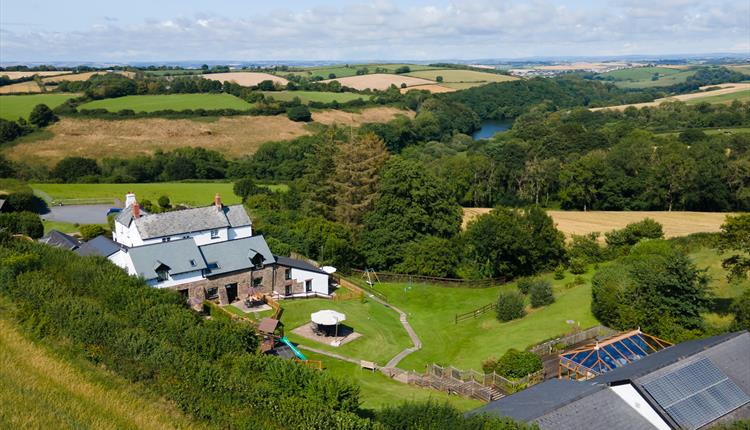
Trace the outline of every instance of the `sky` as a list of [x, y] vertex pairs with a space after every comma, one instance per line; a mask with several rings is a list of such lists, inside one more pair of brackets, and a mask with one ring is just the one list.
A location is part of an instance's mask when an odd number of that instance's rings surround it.
[[750, 55], [750, 0], [622, 0], [606, 1], [584, 0], [551, 1], [479, 0], [455, 1], [423, 0], [320, 1], [142, 0], [112, 1], [62, 0], [1, 0], [0, 5], [0, 63], [72, 61], [114, 62], [300, 60], [419, 60], [547, 57], [738, 53]]

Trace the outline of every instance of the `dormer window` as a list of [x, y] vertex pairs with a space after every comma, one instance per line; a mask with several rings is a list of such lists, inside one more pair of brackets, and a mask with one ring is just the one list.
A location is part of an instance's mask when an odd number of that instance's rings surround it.
[[197, 265], [195, 260], [191, 259], [190, 261], [189, 259], [189, 262], [191, 266], [192, 267], [196, 267]]
[[154, 270], [157, 276], [156, 275], [157, 282], [163, 282], [169, 280], [169, 273], [170, 267], [163, 263], [158, 260]]
[[218, 239], [219, 237], [219, 230], [217, 229], [212, 229], [210, 232], [210, 238], [213, 239]]

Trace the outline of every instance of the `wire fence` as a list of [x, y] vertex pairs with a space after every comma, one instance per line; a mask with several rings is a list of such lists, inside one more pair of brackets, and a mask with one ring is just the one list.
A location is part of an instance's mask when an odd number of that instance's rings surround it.
[[[503, 284], [507, 281], [506, 278], [470, 279], [447, 278], [405, 274], [386, 272], [369, 272], [374, 274], [382, 282], [406, 282], [427, 283], [439, 286], [458, 288], [489, 288], [498, 285]], [[350, 269], [352, 276], [365, 277], [367, 272], [357, 269]]]

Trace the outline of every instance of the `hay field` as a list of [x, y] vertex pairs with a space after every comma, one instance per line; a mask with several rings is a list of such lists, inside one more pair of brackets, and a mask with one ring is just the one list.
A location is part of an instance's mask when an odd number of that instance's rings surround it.
[[471, 70], [452, 69], [454, 70], [433, 70], [412, 72], [407, 75], [436, 81], [437, 76], [443, 76], [443, 83], [474, 83], [478, 85], [494, 82], [502, 82], [516, 80], [520, 78], [492, 73], [482, 72]]
[[394, 63], [392, 64], [362, 64], [340, 65], [325, 66], [304, 68], [294, 71], [279, 71], [274, 73], [280, 76], [293, 75], [307, 77], [320, 76], [327, 78], [332, 73], [338, 78], [355, 76], [358, 69], [367, 68], [370, 73], [374, 73], [376, 68], [384, 69], [389, 73], [395, 73], [396, 68], [407, 66], [413, 71], [425, 70], [442, 69], [439, 67], [434, 67], [430, 66], [401, 63]]
[[171, 120], [156, 118], [121, 120], [82, 119], [64, 118], [46, 129], [52, 134], [52, 138], [21, 142], [8, 148], [3, 152], [9, 159], [39, 162], [50, 165], [67, 156], [82, 156], [100, 159], [115, 156], [127, 158], [152, 153], [157, 149], [168, 150], [188, 146], [218, 150], [231, 158], [254, 153], [261, 144], [267, 141], [289, 140], [309, 133], [302, 123], [294, 122], [283, 116], [238, 116], [220, 118], [211, 122], [186, 119]]
[[598, 108], [591, 108], [590, 110], [595, 111], [604, 109], [621, 110], [631, 106], [638, 108], [650, 106], [657, 106], [664, 102], [675, 101], [680, 101], [694, 103], [705, 101], [709, 102], [717, 96], [725, 96], [718, 100], [722, 103], [733, 100], [731, 96], [726, 96], [736, 93], [741, 93], [750, 90], [750, 83], [727, 83], [718, 85], [708, 86], [701, 87], [701, 90], [718, 87], [716, 90], [685, 94], [669, 97], [657, 99], [652, 102], [639, 103], [613, 106]]
[[17, 83], [0, 87], [0, 94], [28, 93], [39, 93], [43, 91], [38, 84], [34, 81], [28, 81], [26, 82]]
[[224, 93], [214, 94], [180, 94], [158, 95], [136, 95], [97, 100], [81, 105], [78, 109], [105, 109], [111, 112], [115, 112], [125, 109], [130, 109], [136, 112], [151, 112], [169, 109], [177, 111], [191, 109], [226, 109], [247, 110], [251, 108], [251, 104], [233, 95]]
[[[446, 84], [427, 84], [425, 85], [417, 85], [405, 88], [401, 88], [400, 91], [403, 94], [411, 90], [424, 90], [428, 91], [432, 93], [444, 93], [457, 91], [457, 89], [446, 86]], [[466, 89], [477, 85], [475, 84], [467, 84]]]
[[[733, 214], [715, 212], [657, 211], [570, 211], [548, 210], [547, 213], [554, 219], [558, 229], [568, 237], [573, 234], [581, 235], [593, 232], [605, 233], [614, 229], [620, 229], [633, 222], [637, 222], [647, 218], [652, 218], [663, 225], [665, 237], [677, 237], [700, 232], [718, 232], [727, 215]], [[463, 224], [464, 228], [475, 217], [490, 211], [490, 208], [464, 208], [464, 217]], [[603, 240], [603, 235], [599, 238]]]
[[12, 323], [5, 319], [0, 319], [0, 404], [0, 427], [5, 429], [80, 428], [117, 429], [121, 428], [158, 429], [180, 429], [201, 428], [179, 412], [176, 406], [104, 369], [85, 362], [78, 362], [65, 358], [52, 350], [37, 344], [23, 337]]
[[242, 86], [254, 86], [265, 80], [270, 80], [281, 85], [285, 85], [289, 82], [286, 79], [266, 73], [250, 72], [228, 72], [226, 73], [214, 73], [201, 75], [204, 79], [216, 80], [222, 82], [234, 82]]
[[0, 96], [0, 118], [11, 120], [16, 120], [20, 117], [27, 119], [33, 108], [39, 104], [44, 104], [53, 109], [69, 99], [76, 96], [78, 94], [60, 93], [50, 93], [48, 94], [16, 95], [8, 95]]
[[330, 82], [335, 80], [341, 83], [341, 85], [361, 90], [370, 89], [387, 90], [392, 84], [399, 88], [403, 82], [407, 87], [419, 85], [435, 84], [435, 82], [430, 80], [403, 75], [387, 74], [371, 74], [326, 80], [321, 82]]
[[73, 71], [0, 71], [0, 76], [7, 76], [11, 79], [17, 79], [37, 75], [41, 77], [46, 77], [60, 75], [69, 74]]
[[334, 124], [359, 125], [364, 123], [383, 122], [387, 122], [399, 115], [404, 115], [412, 119], [415, 115], [413, 111], [402, 110], [391, 107], [377, 107], [363, 110], [355, 113], [338, 110], [328, 110], [316, 112], [312, 114], [313, 121], [328, 125]]

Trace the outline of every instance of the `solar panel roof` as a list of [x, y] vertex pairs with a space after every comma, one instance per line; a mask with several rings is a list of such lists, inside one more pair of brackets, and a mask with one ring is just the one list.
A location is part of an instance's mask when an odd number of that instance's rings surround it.
[[671, 416], [673, 420], [683, 428], [691, 430], [699, 428], [740, 407], [750, 401], [750, 396], [741, 389], [707, 358], [703, 358], [666, 374], [658, 378], [643, 384], [643, 387], [656, 402]]

